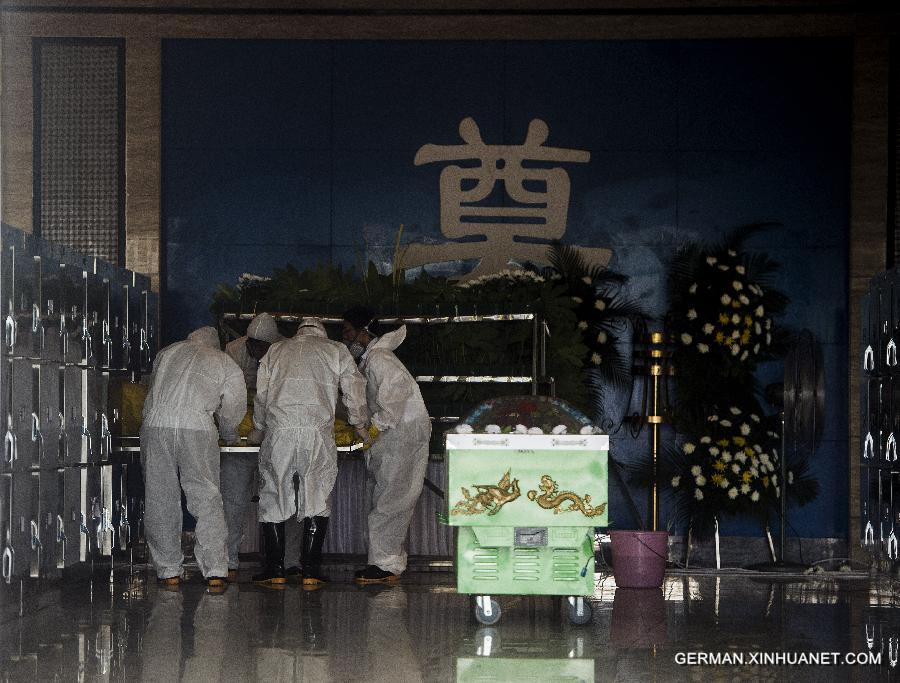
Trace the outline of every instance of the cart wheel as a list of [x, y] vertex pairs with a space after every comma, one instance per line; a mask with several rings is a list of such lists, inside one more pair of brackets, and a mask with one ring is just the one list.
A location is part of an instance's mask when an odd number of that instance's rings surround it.
[[570, 622], [575, 625], [584, 625], [590, 623], [592, 619], [592, 608], [587, 599], [581, 596], [573, 596], [568, 598], [568, 614]]
[[[478, 622], [485, 625], [492, 625], [497, 623], [501, 616], [501, 610], [498, 602], [492, 598], [485, 596], [479, 596], [476, 600], [475, 615]], [[489, 603], [490, 614], [486, 614], [483, 605], [485, 602]]]

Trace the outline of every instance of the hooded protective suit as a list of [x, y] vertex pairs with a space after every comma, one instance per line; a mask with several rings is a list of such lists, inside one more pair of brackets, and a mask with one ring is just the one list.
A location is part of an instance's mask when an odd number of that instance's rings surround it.
[[238, 365], [243, 371], [246, 384], [249, 390], [256, 390], [256, 384], [258, 361], [249, 354], [246, 347], [248, 337], [273, 344], [283, 339], [278, 330], [276, 320], [267, 313], [261, 313], [252, 320], [248, 327], [246, 335], [230, 342], [225, 346], [225, 351]]
[[372, 507], [368, 517], [368, 563], [395, 574], [403, 573], [408, 560], [403, 545], [415, 506], [422, 489], [428, 462], [431, 424], [419, 387], [414, 378], [393, 352], [405, 339], [407, 329], [403, 326], [372, 341], [364, 353], [360, 367], [367, 381], [367, 398], [373, 424], [382, 432], [366, 454], [367, 466], [370, 477]]
[[[147, 542], [159, 579], [179, 576], [182, 570], [181, 533], [182, 517], [178, 479], [186, 497], [188, 510], [197, 518], [195, 555], [203, 575], [224, 577], [227, 571], [225, 548], [226, 533], [219, 484], [219, 433], [227, 442], [237, 439], [237, 428], [246, 410], [246, 388], [240, 368], [219, 348], [218, 335], [212, 327], [204, 327], [191, 334], [187, 340], [170, 345], [158, 353], [144, 409], [141, 433], [141, 453], [145, 484], [145, 525]], [[218, 418], [219, 429], [217, 433], [213, 415]]]
[[[353, 425], [365, 425], [368, 421], [365, 396], [365, 382], [345, 346], [328, 338], [321, 323], [313, 319], [304, 319], [295, 337], [273, 345], [260, 363], [254, 409], [254, 426], [265, 433], [259, 456], [260, 489], [259, 494], [259, 519], [263, 522], [281, 522], [294, 515], [299, 518], [329, 515], [327, 502], [337, 476], [337, 453], [333, 435], [335, 412], [339, 388], [348, 411], [348, 422]], [[299, 477], [299, 489], [295, 497], [293, 479], [295, 472]]]
[[[239, 550], [243, 535], [243, 522], [252, 493], [253, 478], [258, 468], [258, 457], [243, 453], [223, 453], [221, 459], [221, 490], [228, 533], [227, 544], [229, 569], [237, 569], [239, 565]], [[248, 337], [272, 344], [283, 339], [278, 330], [276, 320], [267, 313], [260, 313], [250, 322], [246, 335], [230, 342], [225, 346], [225, 351], [237, 364], [242, 370], [248, 390], [256, 391], [257, 374], [259, 362], [247, 350], [246, 344]], [[259, 443], [257, 433], [250, 433], [250, 443]]]

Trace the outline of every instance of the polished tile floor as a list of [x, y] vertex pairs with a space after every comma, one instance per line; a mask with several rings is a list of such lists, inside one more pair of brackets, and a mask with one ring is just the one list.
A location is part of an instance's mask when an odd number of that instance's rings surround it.
[[[160, 588], [142, 568], [130, 576], [126, 567], [110, 585], [107, 570], [89, 578], [40, 588], [12, 585], [3, 589], [0, 615], [0, 681], [459, 681], [832, 680], [876, 680], [893, 678], [900, 646], [900, 585], [859, 575], [821, 574], [813, 578], [778, 579], [742, 572], [695, 572], [668, 576], [662, 590], [617, 590], [611, 577], [598, 575], [591, 622], [583, 627], [569, 624], [564, 600], [545, 597], [499, 597], [503, 617], [495, 626], [482, 626], [474, 619], [472, 597], [456, 594], [451, 573], [408, 573], [400, 586], [359, 588], [344, 574], [326, 588], [309, 592], [294, 584], [283, 590], [265, 589], [246, 582], [233, 585], [222, 595], [212, 595], [196, 579], [173, 592]], [[824, 652], [881, 654], [881, 665], [835, 666], [753, 662], [751, 656]], [[699, 657], [743, 654], [745, 665], [700, 664]]]

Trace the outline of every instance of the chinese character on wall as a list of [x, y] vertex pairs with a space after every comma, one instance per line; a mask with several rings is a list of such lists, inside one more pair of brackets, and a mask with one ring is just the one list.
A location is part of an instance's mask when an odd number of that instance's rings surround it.
[[[437, 162], [467, 162], [467, 165], [448, 165], [440, 173], [441, 234], [450, 239], [479, 236], [485, 239], [475, 242], [450, 242], [435, 245], [409, 244], [403, 258], [403, 268], [409, 268], [434, 263], [479, 258], [478, 266], [461, 278], [465, 280], [500, 271], [513, 263], [546, 261], [547, 245], [518, 239], [561, 240], [566, 230], [570, 191], [570, 182], [567, 170], [549, 163], [587, 163], [591, 157], [588, 151], [545, 146], [549, 132], [547, 124], [538, 118], [530, 121], [524, 145], [486, 145], [482, 139], [477, 123], [468, 116], [460, 122], [459, 131], [464, 144], [446, 146], [425, 144], [417, 151], [414, 161], [416, 166]], [[608, 249], [580, 248], [589, 263], [605, 265], [611, 256]], [[490, 200], [501, 183], [506, 195], [502, 206]]]

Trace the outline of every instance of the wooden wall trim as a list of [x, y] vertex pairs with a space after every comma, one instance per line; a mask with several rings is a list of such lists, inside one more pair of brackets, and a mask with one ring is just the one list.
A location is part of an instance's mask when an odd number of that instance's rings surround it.
[[[174, 38], [310, 39], [364, 39], [429, 40], [494, 39], [501, 40], [698, 39], [813, 37], [853, 36], [858, 28], [859, 16], [842, 13], [754, 14], [625, 14], [603, 15], [539, 14], [356, 15], [328, 14], [303, 15], [255, 14], [192, 14], [99, 12], [95, 13], [4, 11], [0, 11], [4, 35], [39, 36]], [[865, 16], [865, 22], [880, 25], [883, 32], [896, 29], [897, 17], [893, 14]]]

